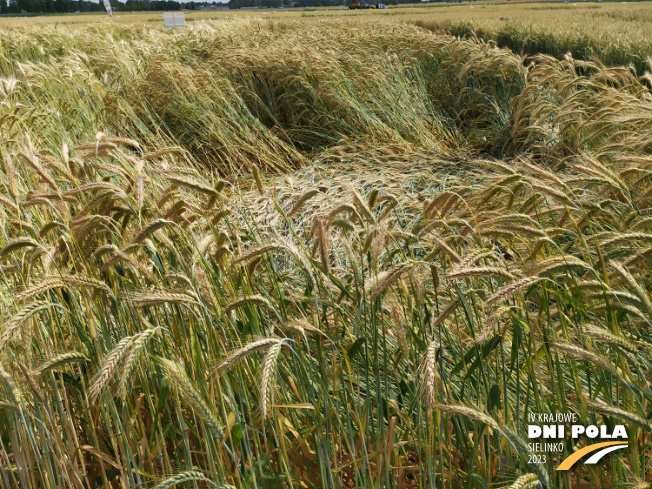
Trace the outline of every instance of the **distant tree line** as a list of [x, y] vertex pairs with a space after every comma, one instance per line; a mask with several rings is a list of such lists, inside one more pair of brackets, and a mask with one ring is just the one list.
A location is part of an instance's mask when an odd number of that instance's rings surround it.
[[[282, 6], [287, 7], [291, 6], [298, 7], [340, 6], [346, 6], [351, 4], [352, 0], [230, 0], [228, 4], [229, 8], [235, 9], [244, 8], [277, 8]], [[365, 0], [371, 5], [376, 5], [376, 3], [384, 3], [388, 5], [394, 5], [419, 2], [419, 0]], [[432, 2], [447, 1], [457, 1], [455, 0], [429, 0]]]
[[[87, 0], [0, 0], [0, 13], [5, 14], [36, 13], [61, 13], [106, 11], [102, 0], [91, 1]], [[183, 3], [173, 0], [127, 0], [123, 2], [116, 0], [110, 0], [112, 8], [115, 12], [128, 11], [172, 11], [185, 9], [194, 10], [199, 8], [219, 4], [216, 2], [198, 2], [194, 1]]]
[[277, 8], [283, 6], [299, 6], [304, 7], [327, 6], [337, 6], [348, 5], [352, 2], [349, 0], [230, 0], [228, 6], [233, 9], [258, 7], [261, 8]]
[[[97, 12], [105, 10], [102, 0], [0, 0], [0, 14], [41, 13]], [[184, 3], [174, 0], [127, 0], [123, 2], [118, 0], [110, 0], [112, 8], [115, 12], [128, 11], [172, 11], [186, 9], [191, 10], [223, 4], [215, 1], [210, 2], [206, 1], [201, 2], [193, 1]], [[309, 7], [328, 6], [349, 6], [352, 0], [230, 0], [227, 6], [232, 9], [249, 8]], [[376, 2], [394, 5], [405, 3], [413, 3], [419, 0], [365, 0], [373, 6]], [[450, 0], [429, 0], [433, 1], [452, 1]]]

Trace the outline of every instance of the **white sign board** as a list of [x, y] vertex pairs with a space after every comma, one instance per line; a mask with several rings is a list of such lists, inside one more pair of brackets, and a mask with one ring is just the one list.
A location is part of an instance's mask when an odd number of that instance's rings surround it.
[[170, 13], [163, 13], [164, 21], [164, 28], [185, 28], [186, 26], [185, 17], [183, 13], [177, 13], [174, 12]]

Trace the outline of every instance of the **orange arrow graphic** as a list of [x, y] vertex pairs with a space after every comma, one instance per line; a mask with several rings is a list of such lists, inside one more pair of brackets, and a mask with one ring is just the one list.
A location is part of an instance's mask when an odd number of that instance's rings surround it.
[[605, 442], [589, 445], [575, 452], [569, 456], [557, 467], [556, 471], [564, 470], [568, 470], [581, 458], [585, 455], [605, 447], [616, 445], [627, 445], [622, 441], [616, 441], [614, 442]]

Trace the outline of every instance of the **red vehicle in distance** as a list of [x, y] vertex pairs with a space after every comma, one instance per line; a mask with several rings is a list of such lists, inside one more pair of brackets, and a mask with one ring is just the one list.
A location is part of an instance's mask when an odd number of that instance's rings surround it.
[[375, 7], [374, 6], [366, 2], [354, 1], [354, 2], [350, 4], [349, 8], [350, 10], [361, 9], [372, 9]]

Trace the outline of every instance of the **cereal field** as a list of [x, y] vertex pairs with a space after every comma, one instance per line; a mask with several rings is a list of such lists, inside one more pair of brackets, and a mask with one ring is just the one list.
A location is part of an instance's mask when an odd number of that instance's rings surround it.
[[[188, 12], [186, 29], [164, 30], [160, 13], [0, 18], [0, 487], [9, 488], [510, 488], [649, 488], [652, 482], [652, 91], [652, 7], [645, 3], [520, 4], [475, 2], [354, 11], [339, 8]], [[580, 424], [627, 428], [626, 446], [595, 464], [578, 464], [568, 471], [555, 470], [560, 462], [593, 440], [564, 438], [559, 451], [532, 458], [527, 428], [533, 413], [572, 413]]]

